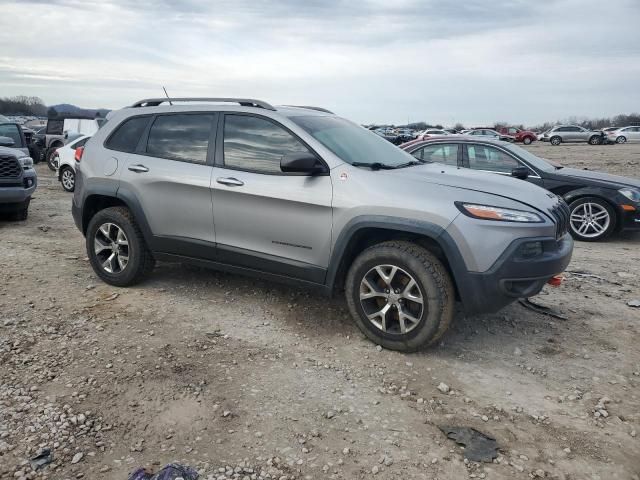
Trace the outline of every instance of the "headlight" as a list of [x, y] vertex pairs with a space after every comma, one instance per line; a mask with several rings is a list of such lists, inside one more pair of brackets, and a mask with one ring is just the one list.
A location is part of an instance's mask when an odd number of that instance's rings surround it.
[[485, 205], [471, 204], [456, 202], [457, 206], [461, 212], [473, 218], [487, 220], [513, 222], [532, 223], [543, 223], [544, 221], [538, 214], [531, 212], [492, 206]]
[[27, 169], [33, 167], [34, 164], [32, 158], [27, 156], [28, 157], [24, 157], [18, 158], [18, 160], [22, 166], [23, 168]]
[[620, 195], [621, 194], [630, 200], [637, 203], [640, 203], [640, 191], [632, 188], [624, 188], [619, 190]]

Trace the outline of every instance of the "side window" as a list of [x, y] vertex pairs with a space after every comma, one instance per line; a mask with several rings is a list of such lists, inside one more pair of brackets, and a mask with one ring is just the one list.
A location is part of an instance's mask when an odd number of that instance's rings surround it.
[[422, 150], [422, 160], [454, 166], [457, 166], [458, 151], [459, 145], [451, 144], [443, 145], [442, 143], [437, 145], [431, 145], [425, 146]]
[[226, 115], [224, 129], [224, 163], [226, 167], [263, 173], [281, 173], [280, 162], [283, 156], [293, 153], [310, 153], [307, 147], [291, 134], [281, 127], [268, 120], [252, 116], [240, 115]]
[[518, 129], [511, 127], [513, 128], [509, 128], [508, 131], [509, 134], [516, 134], [518, 133]]
[[492, 171], [494, 172], [509, 173], [516, 167], [522, 166], [516, 159], [505, 153], [499, 150], [489, 146], [479, 145], [468, 145], [467, 149], [469, 161], [469, 166], [471, 169]]
[[151, 127], [149, 133], [146, 150], [146, 155], [176, 160], [204, 164], [207, 160], [207, 153], [215, 114], [170, 114], [158, 116]]
[[22, 138], [19, 130], [17, 126], [13, 124], [4, 124], [0, 126], [0, 136], [8, 137], [14, 140], [14, 148], [23, 148], [22, 142]]
[[108, 139], [105, 145], [108, 149], [131, 153], [134, 152], [141, 137], [148, 123], [150, 117], [134, 117], [127, 120], [117, 127]]
[[414, 151], [410, 154], [419, 160], [423, 160], [423, 154], [424, 148], [420, 148], [420, 149]]

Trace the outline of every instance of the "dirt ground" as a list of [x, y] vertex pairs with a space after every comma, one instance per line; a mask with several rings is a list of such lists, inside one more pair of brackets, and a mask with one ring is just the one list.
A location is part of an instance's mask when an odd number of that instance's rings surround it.
[[[566, 282], [559, 288], [548, 287], [534, 300], [567, 316], [566, 320], [545, 316], [515, 304], [494, 315], [467, 317], [459, 312], [441, 344], [426, 351], [409, 355], [379, 349], [362, 336], [351, 320], [342, 297], [329, 300], [316, 293], [233, 275], [161, 263], [148, 281], [134, 288], [118, 289], [98, 281], [86, 258], [83, 239], [70, 216], [70, 194], [64, 192], [45, 165], [39, 164], [40, 183], [27, 222], [0, 222], [0, 478], [124, 479], [136, 466], [158, 467], [174, 460], [198, 468], [203, 479], [304, 478], [458, 479], [471, 478], [504, 479], [552, 478], [565, 479], [638, 479], [640, 472], [640, 309], [627, 306], [628, 301], [640, 298], [640, 234], [619, 234], [605, 243], [577, 244]], [[533, 145], [533, 153], [573, 166], [637, 176], [640, 171], [640, 146]], [[461, 449], [438, 430], [441, 425], [470, 426], [498, 439], [500, 454], [493, 463], [465, 462]], [[53, 463], [34, 474], [27, 460], [46, 446], [53, 451]], [[451, 388], [447, 394], [437, 388], [440, 382]]]

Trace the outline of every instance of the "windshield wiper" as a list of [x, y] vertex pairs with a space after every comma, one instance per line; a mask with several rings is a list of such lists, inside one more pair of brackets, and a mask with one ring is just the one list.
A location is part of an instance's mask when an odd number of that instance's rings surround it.
[[423, 162], [415, 160], [414, 161], [410, 161], [396, 166], [395, 168], [401, 168], [413, 166], [421, 165], [425, 162]]
[[394, 169], [397, 167], [395, 166], [389, 165], [378, 162], [369, 163], [367, 162], [355, 162], [351, 163], [352, 166], [361, 167], [368, 167], [372, 169], [370, 170], [380, 170], [382, 169], [387, 170]]

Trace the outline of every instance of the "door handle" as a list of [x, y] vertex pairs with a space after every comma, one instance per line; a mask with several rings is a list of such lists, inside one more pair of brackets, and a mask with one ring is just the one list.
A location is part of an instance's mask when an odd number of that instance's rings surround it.
[[135, 165], [132, 165], [128, 167], [128, 170], [139, 173], [148, 172], [149, 170], [146, 166], [139, 164]]
[[220, 177], [216, 179], [217, 183], [229, 186], [242, 186], [245, 184], [242, 181], [232, 177], [224, 178], [226, 177]]

